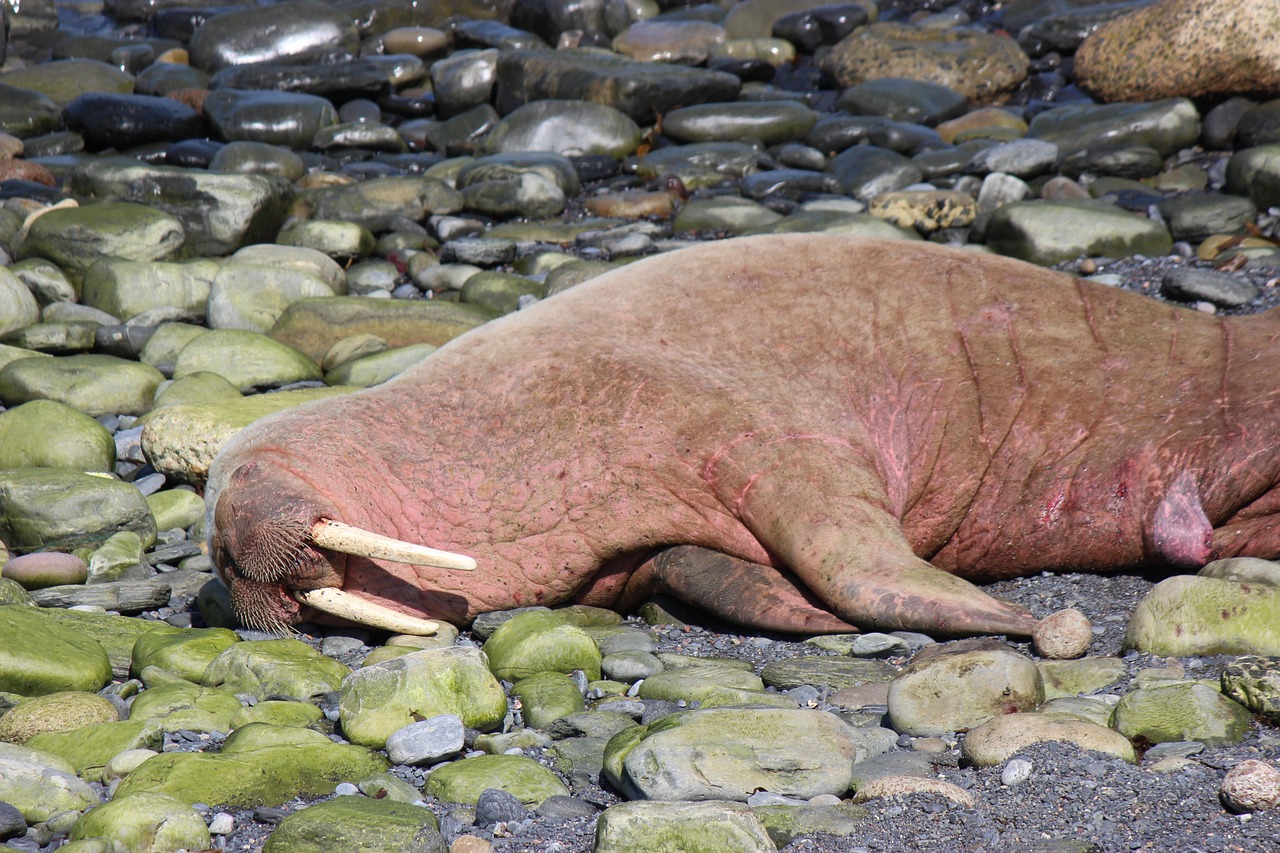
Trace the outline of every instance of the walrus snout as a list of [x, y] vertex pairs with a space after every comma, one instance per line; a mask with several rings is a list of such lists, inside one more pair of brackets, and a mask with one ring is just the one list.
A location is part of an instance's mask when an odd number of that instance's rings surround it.
[[333, 517], [338, 514], [283, 471], [251, 461], [235, 469], [214, 508], [211, 544], [214, 563], [231, 592], [233, 606], [244, 625], [280, 632], [302, 616], [302, 605], [346, 620], [399, 633], [433, 634], [439, 624], [380, 606], [343, 589], [347, 556], [468, 571], [476, 567], [473, 558], [395, 539], [340, 522]]

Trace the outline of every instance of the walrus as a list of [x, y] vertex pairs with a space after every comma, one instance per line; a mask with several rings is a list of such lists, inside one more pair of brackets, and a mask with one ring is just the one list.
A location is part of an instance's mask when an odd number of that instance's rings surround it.
[[999, 256], [917, 242], [860, 240], [829, 235], [787, 235], [707, 243], [638, 261], [465, 334], [383, 386], [274, 415], [241, 432], [218, 457], [210, 479], [211, 553], [243, 624], [273, 631], [327, 614], [392, 630], [430, 632], [441, 619], [462, 626], [484, 611], [572, 601], [625, 609], [659, 588], [743, 626], [775, 630], [913, 629], [939, 635], [1032, 635], [1038, 620], [1025, 608], [998, 600], [971, 583], [1055, 571], [1193, 568], [1220, 556], [1279, 556], [1278, 316], [1214, 317]]

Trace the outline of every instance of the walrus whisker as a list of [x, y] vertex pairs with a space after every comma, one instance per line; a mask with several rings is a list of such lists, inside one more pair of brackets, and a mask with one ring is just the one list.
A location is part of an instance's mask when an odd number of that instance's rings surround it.
[[407, 615], [378, 604], [357, 597], [339, 588], [327, 587], [311, 590], [294, 590], [293, 595], [300, 602], [322, 612], [368, 626], [400, 634], [421, 635], [431, 635], [436, 633], [439, 627], [437, 622]]
[[321, 547], [348, 554], [401, 563], [469, 571], [476, 569], [476, 561], [468, 556], [435, 549], [399, 540], [329, 519], [322, 519], [313, 525], [310, 532], [310, 541]]

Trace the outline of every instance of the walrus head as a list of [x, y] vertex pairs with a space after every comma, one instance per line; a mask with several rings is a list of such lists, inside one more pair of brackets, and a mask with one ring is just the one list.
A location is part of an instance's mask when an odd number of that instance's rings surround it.
[[468, 571], [476, 569], [476, 561], [470, 557], [402, 541], [338, 521], [339, 514], [301, 480], [276, 468], [265, 472], [263, 463], [250, 461], [235, 469], [215, 502], [210, 552], [220, 576], [229, 588], [234, 609], [245, 626], [283, 634], [299, 617], [303, 606], [359, 624], [405, 634], [434, 634], [439, 623], [392, 609], [343, 589], [350, 557]]

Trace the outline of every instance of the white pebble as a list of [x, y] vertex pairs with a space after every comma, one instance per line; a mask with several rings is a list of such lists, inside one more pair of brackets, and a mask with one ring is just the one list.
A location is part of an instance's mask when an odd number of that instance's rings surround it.
[[1021, 758], [1014, 758], [1008, 761], [1001, 774], [1001, 781], [1004, 786], [1013, 787], [1022, 784], [1029, 779], [1033, 769], [1033, 765], [1031, 761]]
[[225, 812], [217, 812], [211, 819], [209, 825], [209, 831], [211, 835], [226, 835], [231, 833], [234, 828], [234, 818], [229, 814]]

